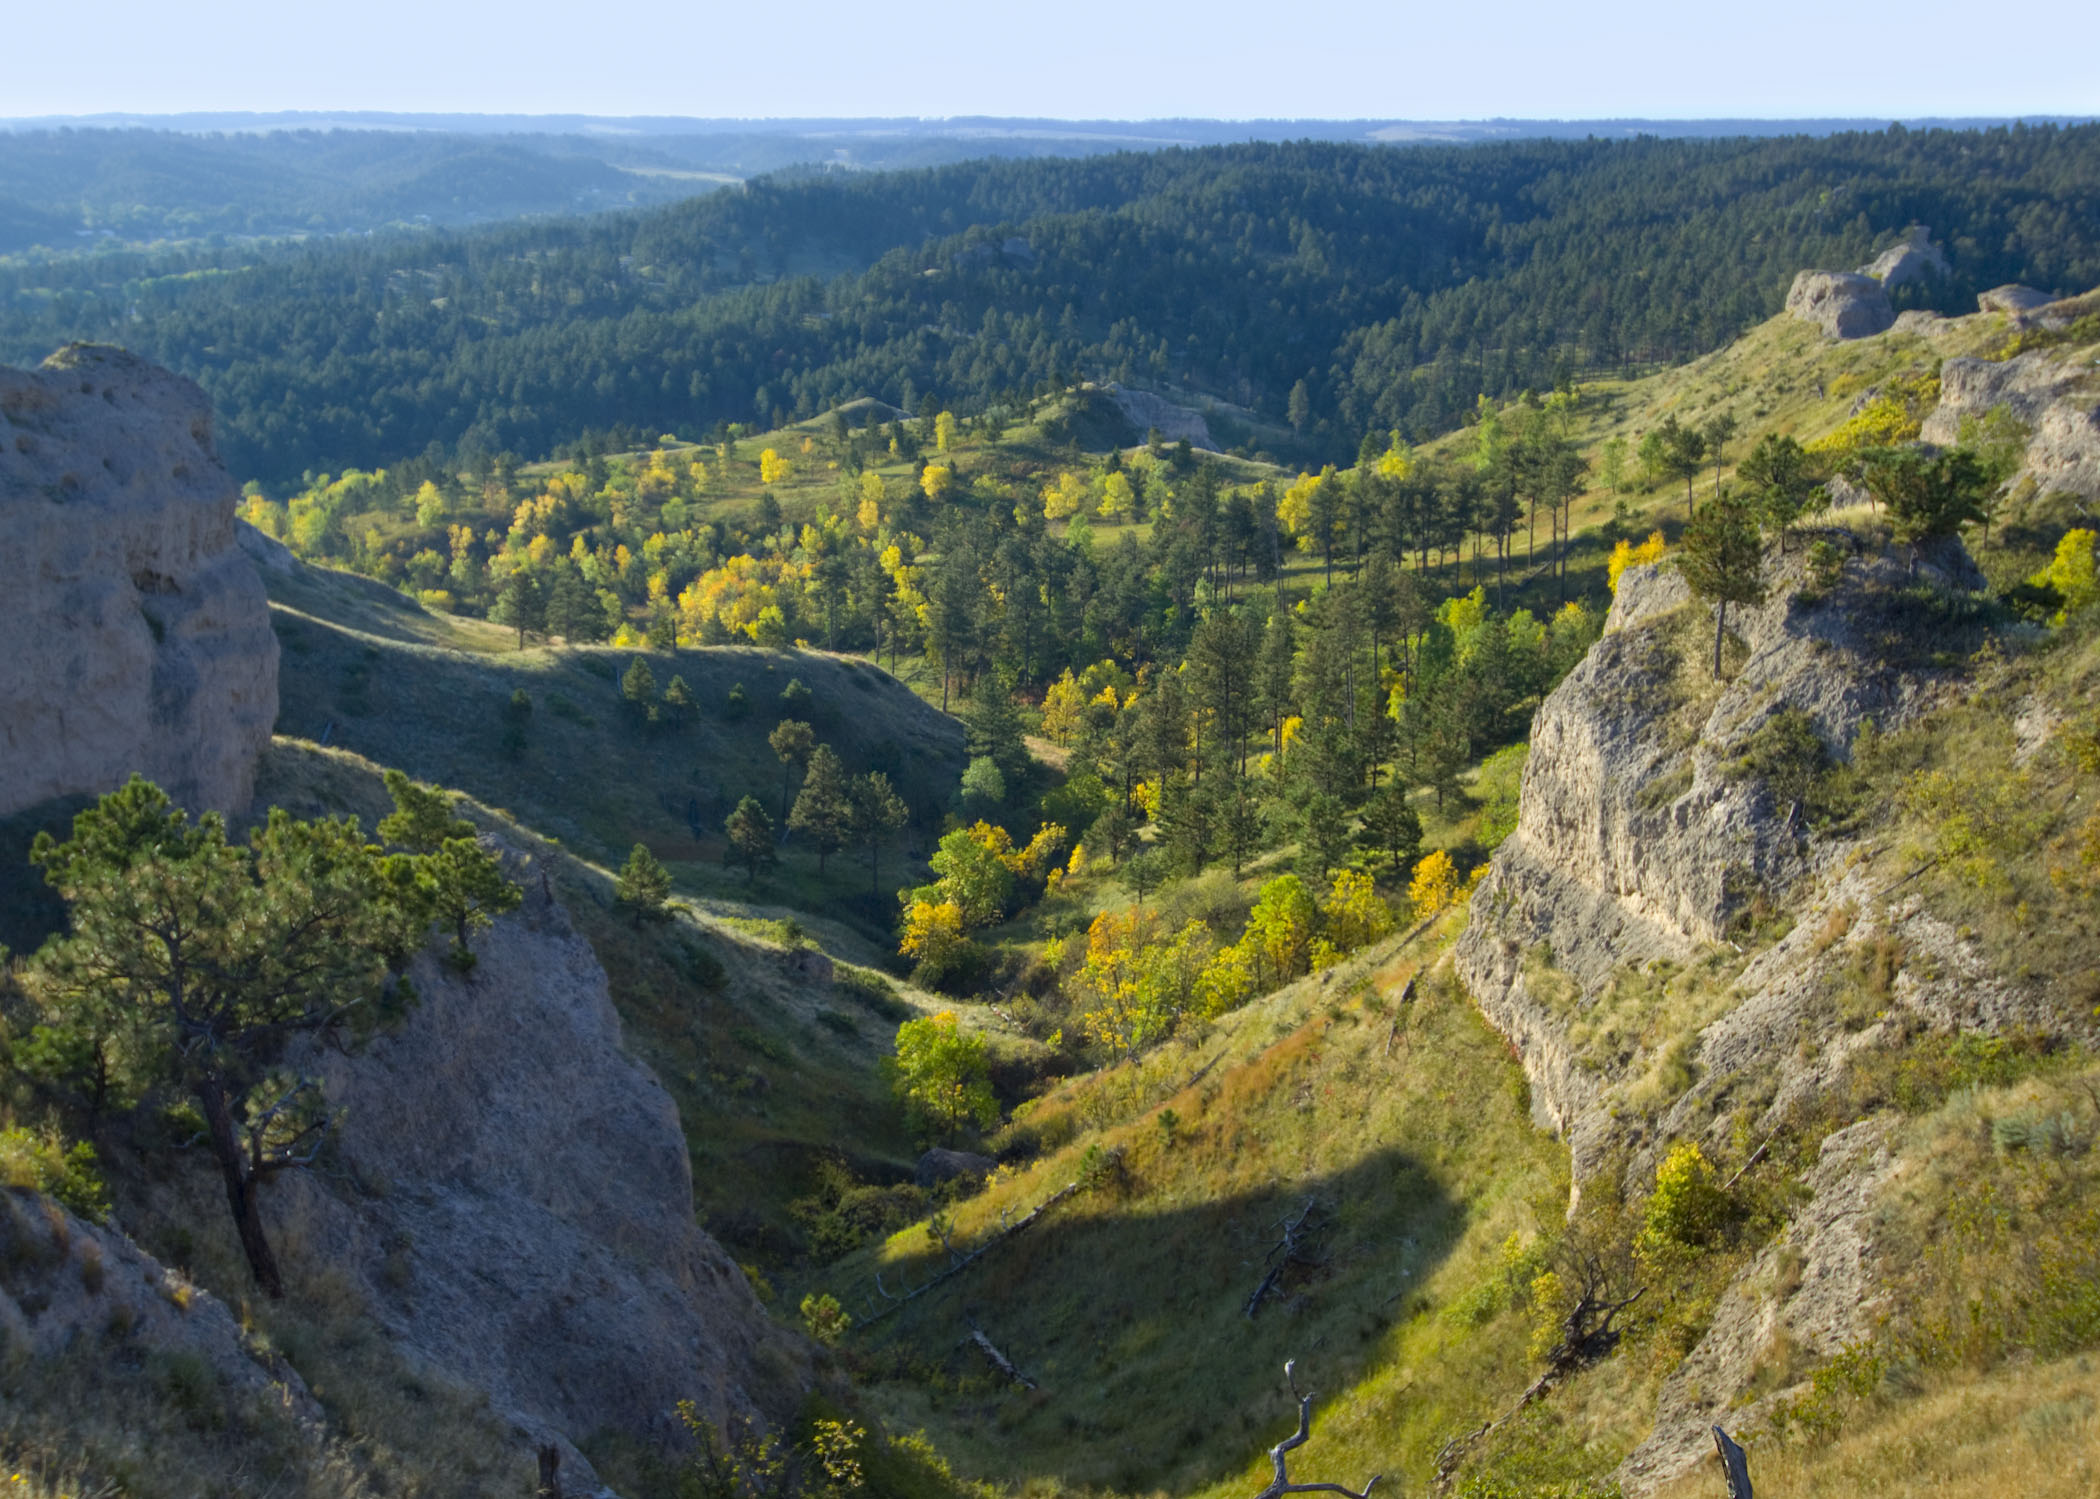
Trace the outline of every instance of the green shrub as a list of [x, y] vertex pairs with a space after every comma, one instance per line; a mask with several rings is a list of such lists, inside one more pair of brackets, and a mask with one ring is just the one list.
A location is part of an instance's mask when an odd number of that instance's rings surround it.
[[0, 1185], [45, 1193], [81, 1217], [100, 1223], [106, 1220], [110, 1207], [107, 1187], [99, 1173], [96, 1152], [85, 1142], [66, 1147], [58, 1138], [18, 1127], [0, 1131]]

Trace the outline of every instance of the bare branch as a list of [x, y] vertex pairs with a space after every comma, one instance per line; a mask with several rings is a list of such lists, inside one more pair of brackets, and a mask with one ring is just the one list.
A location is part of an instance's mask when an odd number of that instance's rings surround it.
[[1287, 1468], [1289, 1453], [1306, 1444], [1310, 1435], [1310, 1413], [1315, 1396], [1313, 1392], [1300, 1392], [1295, 1379], [1295, 1361], [1287, 1361], [1284, 1370], [1288, 1387], [1298, 1402], [1299, 1414], [1297, 1430], [1269, 1450], [1274, 1472], [1273, 1480], [1255, 1499], [1278, 1499], [1287, 1494], [1322, 1492], [1341, 1494], [1350, 1499], [1367, 1499], [1382, 1476], [1374, 1474], [1360, 1490], [1353, 1490], [1343, 1485], [1330, 1482], [1294, 1483], [1289, 1479]]

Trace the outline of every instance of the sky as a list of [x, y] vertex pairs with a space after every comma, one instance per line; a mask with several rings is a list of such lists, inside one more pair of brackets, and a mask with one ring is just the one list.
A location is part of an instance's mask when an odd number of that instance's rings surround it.
[[1084, 119], [1885, 118], [2100, 113], [2100, 5], [2091, 0], [2029, 0], [2009, 31], [1971, 1], [1920, 0], [1898, 7], [1791, 0], [1724, 6], [1693, 0], [1607, 0], [1603, 7], [1548, 0], [1423, 4], [1415, 0], [1054, 0], [1050, 3], [822, 0], [767, 4], [759, 0], [598, 0], [588, 5], [532, 0], [97, 0], [92, 9], [48, 0], [9, 0], [0, 68], [0, 116], [284, 109], [684, 115], [710, 117], [1001, 115]]

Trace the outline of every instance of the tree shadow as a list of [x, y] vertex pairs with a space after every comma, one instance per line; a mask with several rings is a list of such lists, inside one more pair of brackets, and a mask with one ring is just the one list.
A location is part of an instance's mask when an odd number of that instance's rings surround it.
[[[1451, 1251], [1466, 1227], [1467, 1212], [1432, 1172], [1406, 1152], [1381, 1148], [1346, 1168], [1195, 1203], [1152, 1207], [1139, 1184], [1113, 1178], [1050, 1209], [1041, 1221], [854, 1336], [876, 1375], [957, 1393], [934, 1396], [970, 1436], [998, 1452], [1007, 1479], [1053, 1475], [1065, 1486], [1186, 1492], [1226, 1479], [1292, 1428], [1296, 1408], [1285, 1397], [1281, 1371], [1287, 1358], [1297, 1360], [1301, 1384], [1336, 1396], [1368, 1373], [1390, 1327], [1427, 1307], [1417, 1290]], [[928, 1236], [926, 1252], [883, 1272], [884, 1290], [897, 1295], [939, 1273], [950, 1257]], [[1275, 1266], [1286, 1226], [1310, 1205], [1314, 1208], [1300, 1251], [1250, 1318], [1249, 1299]], [[857, 1320], [882, 1315], [889, 1306], [864, 1261], [837, 1293]], [[970, 1335], [977, 1329], [1037, 1387], [1030, 1391], [1000, 1376]]]

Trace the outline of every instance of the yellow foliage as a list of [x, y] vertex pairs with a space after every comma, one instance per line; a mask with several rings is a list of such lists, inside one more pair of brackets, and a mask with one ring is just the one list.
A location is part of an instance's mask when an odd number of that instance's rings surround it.
[[1924, 419], [1939, 400], [1940, 382], [1937, 374], [1928, 373], [1892, 379], [1870, 403], [1831, 433], [1803, 445], [1810, 455], [1839, 459], [1868, 448], [1891, 446], [1916, 439]]
[[1066, 745], [1083, 725], [1086, 702], [1084, 690], [1068, 666], [1057, 681], [1046, 691], [1042, 711], [1042, 726], [1044, 734], [1060, 745]]
[[2096, 568], [2096, 531], [2086, 528], [2072, 528], [2060, 539], [2050, 564], [2031, 578], [2029, 583], [2054, 588], [2065, 602], [2051, 622], [2058, 625], [2100, 600], [2100, 568]]
[[1114, 522], [1127, 521], [1134, 513], [1135, 493], [1129, 480], [1123, 473], [1110, 473], [1103, 481], [1102, 498], [1096, 511], [1101, 518]]
[[[1629, 567], [1653, 564], [1661, 559], [1667, 549], [1662, 531], [1656, 530], [1637, 547], [1624, 537], [1617, 543], [1609, 557], [1607, 565], [1608, 583], [1615, 595], [1621, 576]], [[1577, 608], [1571, 603], [1563, 608]]]
[[1376, 471], [1381, 478], [1395, 480], [1407, 477], [1412, 467], [1411, 456], [1408, 446], [1395, 428], [1390, 435], [1390, 442], [1387, 451], [1377, 460]]
[[1139, 781], [1133, 789], [1133, 796], [1142, 809], [1147, 819], [1156, 818], [1161, 795], [1161, 786], [1159, 781], [1155, 779]]
[[1042, 490], [1043, 512], [1046, 520], [1054, 521], [1067, 519], [1079, 512], [1087, 498], [1087, 484], [1080, 476], [1070, 471], [1060, 472], [1056, 480]]
[[943, 501], [952, 493], [955, 481], [953, 469], [946, 465], [927, 465], [920, 478], [921, 488], [929, 500], [937, 503]]
[[762, 484], [771, 485], [783, 482], [790, 476], [791, 470], [790, 464], [774, 449], [768, 448], [762, 451], [760, 459], [760, 476]]
[[1409, 886], [1409, 897], [1418, 919], [1432, 916], [1451, 905], [1457, 888], [1456, 872], [1449, 854], [1443, 850], [1436, 850], [1420, 860], [1415, 869]]
[[915, 901], [906, 909], [900, 953], [923, 960], [931, 959], [964, 939], [963, 915], [959, 905], [952, 901]]
[[937, 450], [943, 453], [950, 451], [957, 433], [957, 420], [952, 412], [942, 411], [935, 418], [935, 435]]
[[1326, 938], [1341, 954], [1364, 946], [1389, 934], [1393, 927], [1393, 915], [1385, 901], [1377, 895], [1371, 877], [1361, 870], [1343, 869], [1334, 873], [1325, 916]]

